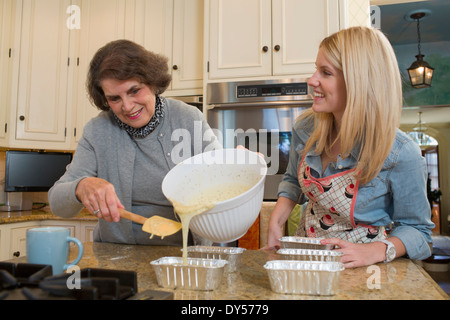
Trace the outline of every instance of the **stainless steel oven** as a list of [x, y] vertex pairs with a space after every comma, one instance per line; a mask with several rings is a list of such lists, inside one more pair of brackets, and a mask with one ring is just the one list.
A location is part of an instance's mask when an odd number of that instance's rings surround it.
[[188, 104], [196, 107], [201, 111], [203, 111], [203, 96], [199, 95], [193, 95], [191, 96], [168, 96], [168, 98], [170, 98], [182, 101]]
[[287, 167], [293, 124], [301, 112], [312, 105], [313, 95], [304, 78], [294, 78], [296, 79], [210, 83], [207, 87], [207, 95], [204, 107], [208, 123], [213, 128], [225, 147], [231, 148], [242, 145], [253, 151], [261, 152], [265, 157], [268, 164], [268, 175], [266, 179], [264, 200], [272, 201], [277, 199], [278, 186]]

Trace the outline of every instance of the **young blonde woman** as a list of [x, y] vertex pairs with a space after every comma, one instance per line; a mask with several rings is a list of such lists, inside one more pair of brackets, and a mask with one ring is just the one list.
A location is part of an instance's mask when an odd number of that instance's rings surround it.
[[[412, 259], [424, 259], [431, 255], [430, 243], [433, 224], [430, 220], [430, 210], [426, 195], [426, 165], [419, 148], [407, 135], [398, 129], [402, 105], [402, 94], [401, 79], [396, 58], [390, 43], [379, 30], [363, 27], [354, 27], [336, 33], [324, 39], [320, 46], [316, 62], [316, 71], [307, 83], [314, 89], [314, 105], [298, 119], [293, 128], [290, 156], [287, 171], [279, 187], [278, 201], [270, 219], [269, 229], [268, 248], [278, 248], [281, 230], [295, 205], [308, 201], [300, 222], [296, 236], [325, 238], [322, 243], [333, 244], [344, 253], [342, 261], [347, 268], [362, 266], [384, 261], [388, 262], [405, 254]], [[387, 236], [385, 228], [393, 221], [393, 231]]]

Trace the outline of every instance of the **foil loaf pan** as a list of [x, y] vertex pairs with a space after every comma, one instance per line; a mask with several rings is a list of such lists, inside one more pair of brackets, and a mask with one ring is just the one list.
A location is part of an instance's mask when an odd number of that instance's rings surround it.
[[333, 295], [337, 292], [340, 273], [344, 268], [343, 264], [339, 262], [298, 261], [288, 260], [273, 260], [267, 262], [264, 266], [268, 273], [269, 278], [272, 291], [283, 294], [323, 295]]
[[332, 250], [335, 246], [330, 244], [326, 245], [323, 245], [319, 242], [324, 239], [322, 238], [310, 238], [306, 237], [286, 236], [288, 237], [283, 237], [279, 239], [281, 246], [281, 248], [304, 249], [327, 250]]
[[334, 262], [340, 262], [341, 257], [343, 254], [342, 252], [333, 250], [325, 250], [303, 249], [279, 249], [277, 252], [282, 260], [302, 260], [311, 261]]
[[210, 259], [214, 259], [225, 260], [229, 262], [225, 268], [225, 272], [235, 272], [241, 262], [242, 254], [246, 249], [243, 248], [231, 247], [205, 246], [192, 246], [187, 248], [188, 253], [188, 257]]
[[155, 271], [158, 284], [160, 287], [174, 289], [185, 289], [209, 291], [217, 288], [220, 284], [223, 277], [224, 270], [228, 262], [224, 260], [218, 260], [194, 258], [187, 258], [187, 263], [184, 265], [182, 257], [163, 257], [150, 263], [153, 267]]

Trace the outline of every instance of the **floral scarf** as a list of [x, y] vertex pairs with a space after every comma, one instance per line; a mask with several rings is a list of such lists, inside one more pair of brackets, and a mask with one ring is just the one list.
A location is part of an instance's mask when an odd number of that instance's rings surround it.
[[165, 99], [158, 96], [156, 96], [155, 103], [155, 111], [153, 116], [147, 125], [143, 127], [139, 128], [134, 128], [124, 123], [114, 114], [114, 117], [120, 128], [124, 129], [131, 137], [136, 138], [144, 138], [153, 132], [160, 123], [164, 115], [164, 110], [166, 102]]

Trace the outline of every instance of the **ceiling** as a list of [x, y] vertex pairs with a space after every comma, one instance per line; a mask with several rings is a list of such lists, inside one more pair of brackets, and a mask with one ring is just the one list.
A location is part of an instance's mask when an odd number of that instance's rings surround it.
[[[389, 39], [393, 46], [409, 44], [417, 44], [417, 22], [409, 18], [411, 13], [420, 9], [424, 9], [428, 14], [425, 18], [421, 19], [420, 25], [421, 43], [430, 42], [450, 41], [450, 0], [427, 0], [423, 1], [399, 0], [370, 0], [371, 5], [376, 5], [380, 7], [381, 15], [381, 29]], [[404, 108], [401, 121], [404, 125], [418, 122], [418, 112], [423, 110], [422, 121], [429, 123], [443, 123], [450, 122], [450, 106], [446, 107], [428, 107], [419, 108]]]
[[[450, 41], [450, 0], [429, 0], [427, 1], [420, 1], [396, 4], [379, 5], [381, 13], [381, 29], [387, 36], [393, 45], [413, 44], [417, 42], [417, 21], [410, 18], [410, 13], [415, 11], [424, 9], [428, 15], [420, 21], [421, 42], [431, 42]], [[375, 0], [370, 3], [377, 3]]]

